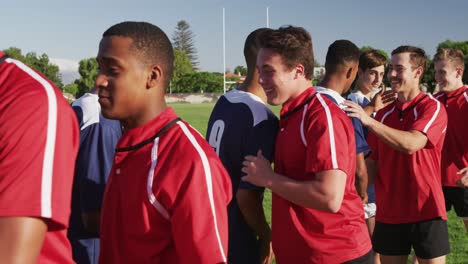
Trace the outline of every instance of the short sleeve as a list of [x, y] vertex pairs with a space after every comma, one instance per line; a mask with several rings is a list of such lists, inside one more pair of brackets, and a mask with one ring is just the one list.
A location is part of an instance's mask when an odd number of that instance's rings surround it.
[[[258, 150], [262, 150], [263, 156], [271, 162], [273, 161], [274, 149], [274, 145], [278, 128], [278, 122], [275, 117], [263, 121], [258, 124], [252, 128], [250, 134], [246, 138], [246, 155], [257, 155]], [[250, 189], [263, 190], [264, 188], [251, 184], [245, 181], [240, 181], [239, 188]], [[242, 176], [245, 176], [245, 173], [242, 173]]]
[[[49, 230], [61, 229], [67, 226], [70, 210], [71, 187], [79, 137], [78, 126], [74, 113], [59, 91], [44, 82], [41, 86], [35, 83], [28, 87], [28, 91], [14, 98], [7, 108], [1, 108], [2, 116], [10, 116], [8, 119], [0, 118], [1, 125], [0, 132], [0, 176], [0, 216], [21, 216], [40, 217], [48, 220]], [[14, 88], [21, 90], [20, 86]]]
[[356, 152], [357, 154], [362, 153], [368, 153], [370, 150], [369, 146], [364, 135], [364, 130], [362, 124], [362, 122], [358, 119], [354, 117], [351, 118], [351, 119], [354, 130], [354, 133], [356, 145]]
[[445, 131], [447, 126], [447, 115], [445, 109], [438, 100], [429, 95], [428, 95], [431, 101], [428, 103], [416, 109], [417, 116], [416, 120], [408, 130], [416, 130], [421, 132], [425, 134], [428, 138], [428, 142], [426, 146], [431, 147], [435, 146], [445, 135]]
[[227, 261], [228, 226], [227, 211], [227, 206], [231, 198], [232, 194], [229, 176], [214, 152], [207, 157], [208, 164], [202, 160], [194, 162], [187, 173], [186, 178], [181, 186], [178, 190], [177, 198], [170, 218], [173, 238], [178, 257], [180, 263], [189, 263], [193, 264], [204, 263], [223, 263]]
[[322, 106], [324, 109], [313, 115], [307, 117], [306, 142], [307, 140], [306, 161], [306, 172], [311, 173], [316, 173], [321, 171], [337, 169], [344, 171], [348, 175], [354, 175], [352, 162], [355, 162], [355, 159], [349, 159], [350, 155], [355, 155], [356, 151], [353, 129], [349, 118], [345, 113], [334, 104], [323, 101]]

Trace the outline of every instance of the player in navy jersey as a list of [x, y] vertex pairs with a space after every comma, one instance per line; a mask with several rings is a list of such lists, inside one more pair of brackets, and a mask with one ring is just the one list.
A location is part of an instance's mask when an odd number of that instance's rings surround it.
[[115, 147], [122, 133], [120, 122], [116, 120], [111, 120], [103, 117], [101, 113], [101, 109], [98, 99], [97, 90], [94, 88], [73, 102], [72, 106], [77, 116], [80, 128], [80, 145], [76, 164], [72, 195], [72, 210], [70, 220], [70, 226], [68, 232], [68, 237], [71, 243], [73, 252], [73, 259], [78, 263], [98, 263], [99, 251], [99, 231], [100, 211], [106, 183], [113, 160]]
[[[360, 51], [355, 44], [348, 40], [337, 40], [329, 46], [326, 58], [326, 73], [323, 79], [319, 85], [315, 87], [318, 92], [326, 95], [334, 101], [340, 108], [345, 109], [342, 103], [346, 100], [341, 96], [348, 91], [357, 74], [358, 68]], [[362, 124], [357, 118], [351, 118], [353, 126], [356, 143], [356, 184], [357, 190], [364, 204], [367, 200], [367, 195], [366, 191], [368, 182], [367, 170], [365, 165], [364, 156], [370, 149], [366, 141]]]
[[219, 156], [231, 177], [234, 197], [228, 206], [229, 228], [228, 261], [233, 264], [238, 263], [270, 263], [272, 258], [271, 241], [271, 231], [266, 220], [262, 205], [264, 188], [256, 186], [240, 180], [245, 175], [241, 170], [245, 155], [255, 155], [260, 148], [266, 157], [271, 161], [273, 157], [274, 142], [278, 126], [278, 119], [264, 103], [266, 96], [258, 81], [258, 73], [255, 68], [258, 49], [257, 35], [269, 29], [258, 29], [249, 34], [245, 42], [244, 51], [248, 72], [245, 82], [237, 89], [230, 91], [219, 99], [210, 116], [206, 138]]

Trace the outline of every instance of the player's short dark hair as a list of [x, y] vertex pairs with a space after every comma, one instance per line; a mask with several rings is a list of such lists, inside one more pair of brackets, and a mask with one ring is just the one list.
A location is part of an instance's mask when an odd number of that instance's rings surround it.
[[325, 65], [326, 73], [330, 73], [329, 74], [337, 72], [340, 69], [350, 63], [355, 63], [356, 65], [359, 61], [360, 51], [358, 47], [352, 42], [348, 40], [335, 40], [329, 47], [327, 52]]
[[248, 70], [255, 68], [256, 64], [257, 55], [260, 48], [259, 36], [264, 32], [272, 29], [264, 28], [260, 28], [251, 32], [247, 37], [244, 46], [244, 55], [246, 62]]
[[373, 49], [374, 50], [368, 50], [362, 53], [359, 58], [359, 67], [362, 71], [383, 65], [385, 67], [387, 64], [387, 58], [377, 50]]
[[456, 67], [460, 67], [463, 71], [464, 69], [464, 56], [463, 51], [459, 50], [460, 49], [446, 48], [440, 48], [442, 49], [438, 49], [437, 53], [434, 56], [434, 60], [433, 58], [434, 63], [444, 60], [450, 60]]
[[288, 70], [292, 69], [298, 64], [303, 64], [305, 71], [305, 77], [310, 80], [313, 78], [314, 68], [314, 58], [312, 40], [310, 35], [303, 27], [285, 26], [275, 30], [269, 30], [262, 33], [260, 37], [260, 42], [261, 48], [271, 49], [280, 55], [284, 64]]
[[173, 69], [173, 63], [174, 57], [172, 45], [168, 37], [159, 27], [147, 22], [140, 22], [126, 21], [113, 25], [103, 33], [103, 37], [118, 36], [131, 38], [133, 41], [130, 48], [141, 62], [147, 65], [160, 65], [164, 73], [165, 87], [169, 84]]
[[392, 56], [397, 54], [404, 53], [410, 53], [410, 62], [414, 68], [421, 67], [422, 67], [424, 73], [427, 67], [427, 57], [425, 51], [419, 47], [411, 46], [403, 45], [405, 46], [400, 46], [394, 50], [393, 50], [391, 54]]

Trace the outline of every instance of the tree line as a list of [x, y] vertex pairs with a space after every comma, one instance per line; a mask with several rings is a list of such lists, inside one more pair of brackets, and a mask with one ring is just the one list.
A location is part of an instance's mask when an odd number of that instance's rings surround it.
[[[199, 71], [199, 65], [197, 53], [195, 46], [195, 35], [186, 21], [182, 20], [177, 23], [172, 37], [172, 41], [174, 49], [174, 70], [172, 75], [172, 79], [167, 91], [169, 93], [219, 93], [223, 92], [223, 74], [215, 72], [205, 72]], [[98, 72], [98, 65], [95, 58], [87, 58], [80, 61], [78, 70], [80, 77], [70, 84], [63, 85], [59, 68], [56, 64], [51, 63], [47, 54], [38, 55], [33, 52], [28, 52], [24, 56], [19, 48], [11, 47], [3, 51], [10, 57], [17, 59], [28, 65], [44, 75], [54, 83], [60, 89], [64, 92], [79, 97], [92, 88]], [[465, 55], [465, 70], [463, 76], [464, 83], [468, 83], [468, 41], [455, 41], [447, 40], [438, 44], [437, 49], [444, 48], [454, 48], [462, 50]], [[426, 86], [428, 91], [431, 92], [435, 90], [434, 67], [433, 59], [428, 59], [428, 66], [422, 78], [422, 83]], [[226, 81], [240, 81], [239, 75], [247, 75], [247, 68], [243, 66], [235, 66], [234, 73], [238, 76], [230, 76]], [[361, 51], [369, 50], [374, 48], [368, 46], [362, 46]], [[384, 50], [379, 50], [388, 60], [389, 56]], [[315, 85], [320, 78], [318, 75], [314, 83]], [[388, 81], [385, 77], [384, 84], [389, 85]], [[315, 65], [320, 65], [316, 61]]]

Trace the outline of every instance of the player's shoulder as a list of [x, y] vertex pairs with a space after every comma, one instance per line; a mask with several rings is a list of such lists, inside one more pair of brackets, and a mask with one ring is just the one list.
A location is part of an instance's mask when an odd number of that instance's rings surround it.
[[424, 111], [437, 112], [445, 112], [445, 109], [442, 105], [440, 101], [436, 99], [436, 97], [431, 94], [426, 94], [421, 100], [421, 101], [416, 107]]
[[83, 129], [89, 126], [100, 122], [100, 113], [101, 111], [97, 95], [88, 93], [85, 94], [73, 102], [72, 106], [79, 120], [80, 125], [81, 129]]
[[242, 105], [247, 107], [249, 113], [252, 117], [253, 121], [253, 127], [260, 123], [266, 120], [272, 120], [270, 119], [276, 120], [277, 118], [271, 110], [261, 99], [261, 98], [251, 93], [237, 90], [233, 90], [224, 95], [224, 98], [230, 103], [236, 105]]

